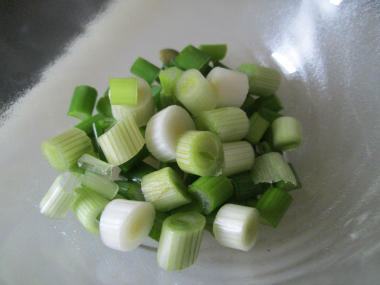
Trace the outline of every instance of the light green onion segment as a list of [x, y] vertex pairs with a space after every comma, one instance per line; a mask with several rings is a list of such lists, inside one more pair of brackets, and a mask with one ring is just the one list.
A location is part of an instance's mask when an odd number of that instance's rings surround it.
[[281, 81], [281, 76], [280, 72], [275, 69], [261, 66], [249, 63], [244, 63], [237, 68], [237, 71], [244, 73], [247, 75], [249, 82], [249, 92], [250, 94], [264, 97], [269, 96], [276, 92], [280, 85]]
[[247, 134], [250, 127], [249, 120], [244, 111], [238, 108], [234, 107], [227, 107], [208, 111], [206, 111], [199, 113], [194, 122], [198, 130], [207, 130], [212, 132], [218, 136], [222, 142], [226, 142], [237, 141], [243, 139]]
[[90, 171], [103, 175], [104, 175], [110, 178], [112, 176], [112, 172], [113, 166], [108, 163], [101, 160], [93, 156], [88, 154], [83, 154], [78, 160], [78, 166]]
[[189, 186], [188, 190], [190, 195], [202, 205], [202, 214], [208, 215], [215, 209], [230, 198], [233, 194], [233, 187], [230, 180], [222, 175], [215, 177], [201, 177]]
[[204, 216], [195, 212], [187, 212], [185, 213], [181, 213], [175, 214], [169, 217], [164, 221], [157, 252], [157, 261], [159, 266], [164, 269], [169, 271], [182, 270], [194, 264], [198, 257], [200, 247], [206, 221]]
[[82, 185], [86, 187], [90, 188], [99, 194], [110, 200], [114, 198], [118, 191], [118, 185], [111, 181], [110, 177], [87, 170], [86, 170], [82, 181]]
[[191, 202], [191, 199], [186, 190], [186, 186], [180, 176], [173, 170], [169, 167], [167, 167], [156, 171], [146, 175], [142, 178], [141, 183], [141, 187], [145, 200], [153, 204], [154, 208], [158, 211], [166, 212], [183, 205]]
[[64, 218], [70, 208], [75, 201], [79, 196], [74, 192], [70, 192], [72, 187], [76, 187], [80, 185], [80, 182], [83, 175], [78, 173], [71, 173], [67, 172], [58, 176], [52, 185], [49, 190], [39, 204], [40, 212], [48, 218], [53, 219], [60, 219]]
[[253, 165], [254, 161], [255, 155], [252, 145], [249, 143], [244, 141], [235, 142], [225, 143], [222, 144], [223, 147], [224, 159], [222, 174], [227, 177], [229, 176], [247, 171], [251, 169]]
[[292, 117], [280, 117], [273, 122], [271, 128], [272, 128], [273, 140], [274, 147], [283, 151], [293, 150], [297, 148], [302, 145], [303, 139], [302, 130], [300, 122], [296, 119]]
[[163, 162], [172, 162], [176, 160], [176, 143], [179, 137], [185, 132], [191, 130], [195, 130], [195, 126], [193, 120], [184, 108], [174, 105], [168, 107], [154, 115], [147, 124], [145, 135], [146, 144], [148, 149], [154, 157]]
[[156, 79], [157, 78], [160, 71], [160, 68], [159, 68], [148, 61], [140, 57], [133, 63], [133, 64], [131, 68], [130, 69], [131, 73], [143, 79], [149, 83], [147, 84], [152, 84]]
[[68, 112], [69, 116], [75, 117], [81, 120], [85, 120], [91, 117], [95, 104], [97, 96], [97, 91], [93, 87], [82, 85], [84, 86], [78, 86], [75, 88]]
[[152, 91], [148, 83], [144, 79], [137, 79], [138, 84], [137, 89], [137, 105], [113, 105], [111, 106], [113, 117], [117, 120], [121, 120], [127, 116], [132, 115], [138, 127], [145, 126], [149, 120], [155, 113], [155, 108], [153, 99], [152, 95]]
[[137, 105], [138, 101], [138, 78], [109, 78], [109, 96], [111, 105]]
[[87, 187], [77, 188], [76, 187], [75, 192], [80, 195], [73, 204], [71, 209], [74, 214], [82, 225], [89, 231], [94, 234], [99, 235], [99, 222], [97, 218], [102, 212], [105, 207], [109, 202], [109, 200]]
[[227, 45], [225, 44], [211, 44], [207, 45], [203, 44], [204, 45], [199, 45], [199, 49], [210, 56], [212, 61], [217, 61], [221, 60], [226, 56], [227, 50]]
[[76, 128], [72, 128], [45, 141], [41, 145], [41, 149], [44, 156], [55, 170], [60, 171], [65, 171], [71, 168], [76, 165], [77, 161], [83, 154], [92, 152], [93, 148], [91, 140], [84, 131]]
[[148, 235], [152, 227], [155, 216], [155, 211], [152, 205], [148, 202], [132, 201], [121, 199], [117, 199], [108, 203], [101, 215], [99, 227], [101, 239], [105, 245], [113, 249], [126, 252], [134, 249], [139, 246]]
[[293, 185], [295, 184], [289, 182], [279, 181], [274, 184], [274, 187], [277, 188], [287, 191], [290, 191], [303, 188], [302, 187], [302, 184], [295, 170], [295, 169], [291, 163], [288, 163], [289, 166], [293, 172], [294, 175], [296, 179], [296, 185]]
[[118, 122], [108, 131], [98, 138], [98, 141], [106, 157], [109, 164], [116, 166], [121, 164], [129, 160], [135, 156], [143, 147], [145, 143], [144, 139], [141, 134], [132, 116], [128, 116]]
[[119, 187], [118, 194], [128, 199], [129, 200], [141, 201], [145, 201], [145, 199], [141, 190], [141, 186], [139, 183], [135, 182], [119, 180], [114, 181]]
[[270, 125], [270, 123], [264, 119], [256, 112], [250, 117], [249, 121], [250, 123], [249, 130], [245, 137], [246, 140], [253, 144], [257, 144], [263, 136]]
[[255, 159], [254, 164], [252, 170], [252, 179], [255, 184], [264, 183], [272, 183], [280, 181], [288, 182], [296, 184], [296, 179], [291, 169], [285, 159], [282, 155], [276, 152], [272, 152], [260, 156]]
[[160, 72], [159, 77], [163, 91], [166, 94], [172, 96], [173, 102], [177, 102], [177, 98], [175, 97], [174, 90], [175, 86], [183, 72], [183, 71], [175, 67], [171, 67]]
[[292, 196], [291, 196], [285, 191], [281, 189], [274, 188], [270, 188], [262, 195], [256, 205], [257, 210], [260, 212], [260, 222], [271, 227], [276, 228], [290, 206], [293, 200]]
[[225, 204], [218, 212], [215, 219], [213, 227], [213, 232], [216, 240], [222, 245], [228, 247], [246, 251], [250, 250], [254, 245], [258, 235], [260, 220], [260, 213], [254, 208], [232, 204]]
[[148, 235], [149, 237], [158, 242], [159, 242], [161, 234], [163, 222], [166, 221], [164, 220], [170, 216], [168, 213], [156, 211], [156, 215], [155, 216], [153, 225]]
[[202, 176], [217, 176], [222, 173], [223, 159], [223, 152], [222, 145], [219, 138], [213, 133], [206, 131], [188, 131], [179, 137], [176, 149], [176, 159], [179, 167], [185, 172]]
[[248, 79], [246, 75], [240, 72], [219, 67], [214, 67], [208, 74], [206, 78], [208, 82], [212, 85], [217, 94], [217, 103], [216, 108], [231, 107], [236, 107], [240, 108], [243, 104], [245, 100], [248, 93], [249, 86]]
[[194, 115], [198, 115], [200, 112], [214, 109], [216, 107], [218, 98], [216, 93], [214, 89], [211, 85], [198, 70], [194, 69], [186, 70], [179, 79], [175, 87], [175, 95], [180, 102]]

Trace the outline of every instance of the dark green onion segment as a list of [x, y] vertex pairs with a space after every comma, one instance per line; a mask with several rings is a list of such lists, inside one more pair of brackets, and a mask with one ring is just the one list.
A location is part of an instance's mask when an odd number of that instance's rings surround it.
[[97, 91], [93, 87], [82, 85], [84, 86], [77, 86], [74, 91], [68, 112], [69, 116], [75, 117], [83, 121], [91, 117], [95, 104], [97, 96]]
[[221, 60], [226, 56], [227, 50], [227, 45], [225, 44], [211, 44], [207, 45], [201, 45], [200, 44], [199, 49], [210, 56], [212, 61], [217, 61]]
[[156, 79], [158, 76], [160, 72], [160, 68], [159, 68], [148, 61], [140, 57], [133, 63], [133, 64], [131, 68], [130, 69], [131, 73], [143, 79], [149, 83], [147, 84], [152, 84]]

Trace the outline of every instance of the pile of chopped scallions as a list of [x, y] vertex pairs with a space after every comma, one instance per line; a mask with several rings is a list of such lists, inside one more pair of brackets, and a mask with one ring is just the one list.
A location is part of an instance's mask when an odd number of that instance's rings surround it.
[[[131, 68], [131, 73], [138, 77], [109, 78], [109, 87], [102, 98], [97, 100], [97, 90], [88, 86], [75, 87], [68, 114], [82, 120], [76, 126], [43, 142], [41, 146], [43, 154], [53, 168], [63, 173], [57, 177], [40, 204], [41, 213], [52, 219], [63, 219], [70, 209], [83, 226], [92, 233], [99, 235], [104, 244], [111, 248], [122, 251], [130, 251], [139, 246], [147, 236], [158, 241], [157, 260], [159, 266], [166, 270], [181, 270], [190, 266], [197, 260], [204, 230], [208, 230], [221, 245], [245, 251], [251, 250], [256, 241], [260, 223], [276, 228], [293, 201], [288, 192], [302, 187], [292, 165], [285, 160], [282, 152], [298, 148], [303, 143], [301, 124], [297, 119], [279, 114], [284, 106], [275, 94], [281, 82], [281, 76], [278, 70], [248, 63], [242, 64], [234, 71], [220, 62], [226, 55], [227, 47], [224, 43], [213, 45], [187, 46], [179, 53], [171, 48], [159, 51], [159, 57], [163, 64], [161, 69], [143, 58], [138, 58]], [[159, 170], [145, 162], [149, 158], [160, 162]], [[114, 167], [120, 167], [119, 180], [112, 181]], [[92, 114], [96, 105], [97, 115]]]

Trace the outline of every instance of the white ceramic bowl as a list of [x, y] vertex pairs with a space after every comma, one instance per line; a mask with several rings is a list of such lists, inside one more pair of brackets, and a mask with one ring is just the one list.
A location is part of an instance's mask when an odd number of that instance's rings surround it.
[[[6, 284], [285, 284], [375, 284], [380, 278], [380, 174], [379, 23], [379, 4], [374, 1], [324, 0], [300, 1], [146, 1], [131, 0], [115, 2], [72, 44], [67, 53], [45, 72], [42, 82], [37, 85], [8, 112], [8, 117], [0, 129], [1, 166], [0, 278]], [[228, 43], [228, 53], [224, 63], [234, 68], [245, 62], [257, 63], [282, 70], [283, 78], [278, 94], [286, 107], [284, 113], [296, 117], [302, 122], [305, 138], [304, 146], [286, 156], [294, 164], [303, 183], [303, 189], [292, 192], [294, 200], [290, 210], [276, 230], [263, 226], [255, 247], [248, 253], [221, 247], [207, 232], [196, 264], [180, 272], [166, 272], [157, 267], [153, 243], [146, 241], [146, 245], [128, 253], [117, 252], [104, 246], [99, 238], [86, 231], [71, 214], [61, 221], [52, 221], [39, 214], [38, 203], [57, 175], [41, 155], [40, 142], [76, 124], [76, 119], [65, 116], [75, 86], [85, 84], [96, 87], [100, 94], [106, 89], [108, 78], [130, 76], [129, 68], [137, 57], [141, 56], [158, 65], [157, 50], [170, 47], [180, 50], [190, 43], [194, 45], [209, 43]]]

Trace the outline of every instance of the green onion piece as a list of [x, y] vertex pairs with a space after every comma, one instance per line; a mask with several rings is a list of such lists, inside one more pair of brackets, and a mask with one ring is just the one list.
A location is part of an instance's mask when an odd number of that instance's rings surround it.
[[137, 105], [138, 93], [137, 89], [138, 89], [138, 78], [109, 78], [109, 97], [111, 105]]
[[205, 215], [206, 220], [205, 229], [205, 230], [209, 231], [212, 235], [214, 238], [213, 226], [217, 213], [218, 212], [220, 208], [218, 208], [216, 209], [208, 215]]
[[128, 116], [118, 122], [108, 131], [98, 138], [98, 141], [107, 159], [108, 163], [114, 166], [120, 165], [134, 157], [143, 147], [145, 143], [144, 139], [141, 134], [134, 120], [133, 116]]
[[72, 128], [43, 142], [40, 146], [44, 156], [54, 169], [58, 171], [65, 171], [75, 166], [79, 157], [86, 153], [89, 153], [93, 151], [91, 140], [84, 131], [76, 128]]
[[176, 63], [181, 67], [186, 70], [192, 69], [196, 69], [200, 71], [204, 71], [211, 59], [211, 57], [207, 54], [191, 45], [189, 45], [183, 49], [175, 59]]
[[249, 117], [255, 112], [259, 111], [261, 108], [265, 108], [274, 112], [278, 112], [284, 109], [284, 107], [282, 103], [278, 97], [274, 94], [271, 95], [267, 97], [261, 97], [255, 100], [253, 104], [250, 106], [246, 112]]
[[107, 87], [106, 91], [104, 92], [103, 97], [108, 97], [109, 99], [109, 89], [111, 88]]
[[247, 200], [246, 202], [246, 206], [256, 208], [256, 206], [258, 201], [255, 197], [254, 199]]
[[76, 164], [70, 169], [70, 172], [74, 173], [83, 174], [84, 174], [85, 170], [85, 169], [80, 167]]
[[256, 112], [250, 117], [249, 122], [250, 123], [249, 130], [245, 137], [246, 140], [253, 144], [255, 144], [259, 143], [259, 142], [270, 125], [270, 123], [264, 119]]
[[[74, 192], [68, 192], [68, 189], [65, 189], [63, 182], [65, 174], [60, 174], [56, 179], [46, 194], [41, 201], [39, 205], [40, 211], [43, 214], [48, 218], [53, 219], [61, 219], [65, 217], [68, 211], [72, 205], [79, 196]], [[75, 173], [70, 173], [76, 177], [74, 178], [80, 177], [80, 179], [83, 175]]]
[[194, 174], [188, 173], [186, 173], [185, 184], [188, 186], [194, 182], [199, 178], [199, 176]]
[[[99, 137], [104, 134], [104, 130], [102, 126], [99, 124], [99, 120], [98, 122], [93, 123], [93, 136], [94, 140], [92, 142], [95, 152], [96, 153], [97, 153], [100, 160], [104, 162], [106, 161], [105, 155], [104, 154], [102, 150], [98, 141], [98, 137]], [[111, 173], [110, 175], [112, 175]]]
[[97, 96], [97, 91], [93, 87], [82, 85], [84, 86], [78, 86], [75, 88], [68, 112], [69, 116], [75, 117], [83, 121], [91, 117], [95, 104]]
[[152, 203], [156, 210], [164, 212], [169, 211], [175, 208], [191, 202], [191, 199], [188, 195], [186, 191], [186, 186], [181, 178], [174, 170], [169, 167], [161, 169], [146, 175], [142, 178], [141, 183], [141, 188], [145, 198], [148, 202]]
[[277, 119], [284, 116], [278, 113], [268, 109], [264, 107], [263, 107], [259, 109], [258, 112], [261, 117], [270, 123], [272, 123]]
[[173, 101], [176, 103], [177, 99], [174, 94], [174, 89], [176, 84], [183, 72], [183, 71], [175, 67], [171, 67], [161, 72], [160, 71], [159, 77], [161, 84], [164, 93], [169, 95], [173, 97]]
[[272, 152], [272, 150], [270, 144], [268, 142], [264, 141], [265, 142], [258, 143], [257, 146], [259, 152], [259, 156], [260, 155], [266, 154]]
[[283, 180], [284, 182], [288, 182], [296, 184], [296, 179], [291, 169], [285, 159], [282, 155], [276, 152], [272, 152], [267, 154], [262, 155], [256, 158], [252, 170], [252, 179], [255, 184], [264, 183], [272, 183], [277, 182]]
[[162, 86], [160, 85], [152, 85], [151, 88], [153, 101], [155, 106], [156, 106], [157, 110], [157, 111], [161, 111], [163, 109], [161, 105], [161, 100], [160, 93], [162, 90]]
[[180, 66], [179, 66], [175, 59], [172, 59], [170, 62], [169, 68], [170, 67], [175, 67], [181, 70], [187, 70], [183, 68]]
[[179, 168], [178, 164], [174, 162], [175, 163], [167, 162], [161, 162], [159, 168], [160, 169], [162, 169], [168, 167], [172, 168], [181, 178], [181, 180], [184, 176], [184, 171]]
[[166, 213], [162, 212], [156, 211], [156, 213], [153, 225], [150, 231], [148, 236], [153, 239], [159, 242], [161, 234], [163, 222], [166, 221], [164, 220], [170, 216], [170, 215]]
[[214, 177], [201, 177], [189, 186], [188, 190], [189, 194], [199, 202], [202, 206], [202, 214], [206, 215], [211, 213], [215, 209], [227, 200], [233, 195], [233, 187], [230, 180], [221, 174], [220, 176]]
[[198, 70], [194, 69], [186, 70], [179, 79], [175, 87], [175, 95], [182, 104], [194, 115], [198, 115], [200, 112], [214, 109], [216, 107], [218, 98], [217, 94], [211, 85]]
[[117, 193], [112, 200], [121, 199], [127, 199], [127, 198]]
[[283, 151], [293, 150], [297, 148], [302, 145], [303, 139], [302, 130], [300, 122], [296, 119], [291, 117], [282, 117], [275, 120], [272, 125], [273, 141], [274, 147]]
[[137, 105], [112, 105], [111, 107], [114, 119], [120, 120], [130, 115], [132, 115], [138, 127], [145, 126], [149, 120], [155, 113], [155, 108], [151, 91], [151, 89], [148, 83], [142, 79], [138, 79], [138, 97], [137, 101], [138, 101]]
[[99, 114], [101, 114], [106, 117], [113, 117], [111, 107], [110, 100], [108, 96], [104, 96], [106, 97], [101, 97], [98, 101], [96, 105], [96, 109]]
[[155, 216], [155, 211], [152, 205], [148, 202], [132, 201], [121, 199], [114, 200], [107, 204], [101, 216], [99, 227], [101, 239], [105, 245], [111, 248], [125, 252], [130, 251], [138, 247], [149, 233], [153, 224]]
[[248, 76], [249, 82], [249, 94], [265, 97], [269, 96], [275, 92], [276, 92], [280, 85], [281, 81], [281, 76], [280, 72], [272, 68], [269, 68], [249, 63], [244, 63], [237, 68], [237, 71], [244, 73]]
[[99, 235], [99, 223], [97, 218], [102, 212], [105, 207], [109, 202], [109, 200], [89, 188], [86, 187], [82, 188], [76, 188], [75, 191], [79, 196], [73, 204], [71, 209], [74, 214], [81, 223], [87, 230], [94, 234]]
[[286, 191], [290, 191], [303, 188], [302, 187], [302, 185], [296, 172], [295, 169], [291, 163], [288, 163], [288, 164], [292, 171], [296, 179], [296, 185], [290, 182], [279, 181], [274, 184], [275, 188], [278, 188]]
[[178, 207], [170, 211], [171, 215], [184, 212], [194, 212], [201, 213], [202, 215], [203, 208], [201, 203], [198, 202], [200, 201], [192, 201], [191, 203]]
[[276, 228], [290, 206], [293, 200], [292, 196], [291, 196], [285, 191], [280, 189], [274, 188], [270, 188], [262, 195], [257, 203], [256, 207], [260, 214], [260, 222], [271, 227]]
[[119, 180], [113, 182], [119, 186], [118, 193], [120, 195], [130, 200], [141, 201], [145, 201], [141, 188], [141, 186], [139, 183], [127, 181]]
[[126, 162], [120, 165], [119, 166], [120, 169], [126, 172], [127, 172], [133, 168], [136, 165], [142, 161], [149, 156], [150, 153], [149, 152], [145, 144], [142, 149], [132, 158]]
[[152, 84], [156, 79], [158, 76], [160, 72], [160, 68], [159, 68], [148, 61], [140, 57], [133, 63], [133, 64], [130, 70], [131, 73], [143, 79], [149, 83], [147, 84]]
[[110, 178], [112, 176], [112, 172], [113, 166], [107, 163], [88, 154], [83, 154], [78, 160], [78, 166], [90, 171], [103, 175], [104, 175]]
[[253, 148], [251, 144], [247, 142], [243, 141], [239, 141], [237, 142], [223, 143], [224, 163], [222, 172], [224, 176], [228, 177], [235, 174], [240, 173], [247, 171], [251, 169], [253, 165], [255, 156]]
[[244, 111], [236, 107], [227, 107], [209, 111], [205, 111], [198, 114], [198, 115], [194, 122], [198, 130], [207, 130], [212, 132], [217, 135], [222, 142], [228, 142], [237, 141], [243, 139], [247, 134], [250, 127], [249, 120]]
[[[168, 108], [167, 107], [175, 104], [175, 102], [172, 95], [170, 94], [165, 93], [163, 89], [160, 94], [160, 98], [161, 102], [160, 102], [162, 109]], [[175, 95], [174, 96], [175, 98]]]
[[179, 138], [176, 149], [176, 158], [178, 165], [183, 171], [201, 176], [217, 176], [222, 173], [223, 159], [223, 149], [219, 138], [213, 133], [205, 131], [187, 131], [181, 136]]
[[242, 173], [241, 173], [234, 175], [230, 177], [233, 187], [233, 194], [234, 198], [238, 201], [246, 201], [264, 193], [269, 186], [269, 184], [265, 183], [254, 184], [253, 180], [252, 179], [252, 175], [250, 171]]
[[217, 61], [221, 60], [226, 56], [227, 50], [227, 45], [225, 44], [210, 44], [208, 45], [199, 45], [199, 49], [210, 56], [212, 61]]
[[251, 107], [254, 104], [255, 100], [251, 95], [247, 95], [244, 102], [243, 101], [243, 105], [240, 108], [247, 113], [247, 112]]
[[88, 135], [92, 135], [93, 133], [93, 123], [94, 123], [101, 120], [105, 118], [102, 114], [97, 114], [83, 121], [75, 126], [74, 127], [74, 128], [79, 129], [83, 131]]
[[230, 68], [219, 61], [215, 61], [217, 62], [213, 62], [213, 66], [214, 68], [217, 67], [221, 67], [227, 69], [232, 69]]
[[105, 117], [95, 122], [96, 126], [102, 129], [101, 133], [100, 131], [98, 137], [106, 131], [110, 129], [113, 125], [115, 125], [117, 121], [112, 117]]
[[118, 185], [111, 181], [110, 178], [104, 175], [100, 174], [90, 171], [86, 170], [82, 181], [82, 185], [89, 188], [93, 190], [99, 194], [110, 200], [114, 198], [118, 191]]
[[206, 221], [204, 216], [195, 212], [190, 212], [186, 213], [180, 213], [170, 216], [164, 221], [157, 252], [157, 261], [159, 266], [164, 269], [169, 271], [182, 270], [194, 264], [197, 259], [200, 247]]
[[163, 49], [159, 51], [159, 58], [161, 62], [165, 65], [170, 65], [171, 60], [175, 58], [179, 55], [179, 52], [173, 49]]
[[246, 251], [250, 250], [254, 245], [257, 239], [260, 221], [260, 213], [254, 208], [231, 204], [225, 204], [218, 212], [214, 221], [213, 230], [216, 240], [222, 245], [228, 247]]
[[120, 172], [119, 175], [120, 178], [126, 181], [141, 183], [141, 181], [144, 176], [157, 170], [157, 169], [146, 163], [142, 161], [136, 165], [127, 172], [123, 171]]

